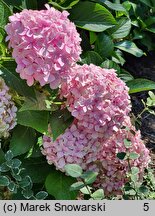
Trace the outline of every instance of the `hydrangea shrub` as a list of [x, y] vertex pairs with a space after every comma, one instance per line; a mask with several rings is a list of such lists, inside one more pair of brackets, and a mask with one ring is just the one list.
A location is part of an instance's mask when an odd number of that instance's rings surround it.
[[[149, 151], [145, 146], [141, 138], [140, 134], [131, 123], [130, 115], [131, 105], [128, 86], [118, 76], [115, 69], [108, 69], [99, 67], [92, 63], [88, 65], [80, 61], [80, 57], [82, 50], [80, 44], [82, 40], [76, 28], [74, 23], [69, 20], [69, 13], [66, 11], [61, 12], [45, 4], [46, 9], [40, 10], [29, 10], [25, 9], [9, 17], [9, 21], [5, 28], [7, 34], [6, 41], [14, 59], [17, 65], [16, 72], [5, 69], [5, 64], [0, 65], [2, 70], [2, 77], [6, 79], [10, 78], [9, 83], [11, 87], [15, 86], [14, 81], [24, 79], [31, 88], [33, 95], [22, 93], [27, 90], [19, 86], [20, 90], [15, 89], [16, 99], [19, 108], [18, 112], [9, 92], [9, 89], [2, 78], [0, 76], [0, 138], [7, 138], [11, 129], [15, 127], [16, 119], [19, 124], [11, 135], [7, 147], [11, 149], [15, 149], [15, 144], [19, 145], [19, 141], [26, 146], [20, 145], [15, 153], [17, 155], [23, 155], [26, 160], [36, 160], [38, 156], [40, 173], [42, 172], [46, 175], [49, 168], [48, 164], [53, 164], [48, 172], [47, 178], [39, 175], [32, 178], [38, 183], [43, 183], [51, 194], [57, 198], [52, 191], [52, 181], [50, 181], [52, 174], [55, 182], [56, 176], [61, 175], [68, 180], [68, 176], [63, 175], [66, 164], [77, 164], [81, 166], [83, 170], [97, 171], [98, 175], [94, 185], [95, 188], [103, 188], [106, 195], [117, 194], [121, 194], [123, 185], [128, 181], [126, 174], [130, 171], [130, 166], [139, 168], [139, 180], [141, 181], [145, 168], [147, 168], [150, 161]], [[139, 156], [135, 159], [131, 160], [129, 165], [128, 160], [122, 160], [117, 157], [117, 154], [123, 152], [129, 154], [134, 152]], [[53, 109], [56, 114], [64, 110], [70, 111], [66, 115], [62, 112], [62, 116], [57, 115], [56, 122], [53, 117]], [[59, 126], [63, 128], [55, 140], [54, 130], [59, 130]], [[132, 145], [128, 148], [126, 147], [124, 140], [129, 140]], [[93, 55], [101, 61], [102, 57], [94, 51]], [[64, 125], [68, 118], [73, 118], [72, 123]], [[53, 125], [56, 124], [54, 129], [49, 127], [50, 133], [47, 128], [49, 124]], [[35, 164], [33, 164], [33, 170], [35, 170]], [[4, 61], [9, 57], [5, 56]], [[40, 167], [43, 161], [43, 168]], [[30, 139], [33, 143], [28, 143]]]

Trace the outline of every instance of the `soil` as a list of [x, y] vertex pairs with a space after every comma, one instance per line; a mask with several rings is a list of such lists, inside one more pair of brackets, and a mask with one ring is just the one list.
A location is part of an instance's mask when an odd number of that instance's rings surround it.
[[[150, 80], [155, 81], [155, 52], [151, 52], [146, 56], [144, 56], [140, 58], [136, 58], [132, 56], [127, 56], [126, 58], [127, 60], [125, 65], [125, 69], [126, 69], [136, 78], [145, 78]], [[141, 124], [139, 127], [140, 131], [141, 129], [142, 138], [145, 142], [146, 146], [150, 149], [151, 153], [152, 161], [154, 165], [154, 170], [155, 168], [155, 115], [153, 115], [147, 112], [142, 113]], [[136, 116], [141, 113], [144, 107], [142, 100], [146, 101], [146, 100], [148, 96], [148, 92], [146, 90], [145, 92], [141, 92], [134, 94], [131, 95], [132, 107], [132, 111], [135, 116]], [[154, 92], [155, 94], [155, 90], [151, 90]], [[155, 107], [153, 109], [155, 112]]]

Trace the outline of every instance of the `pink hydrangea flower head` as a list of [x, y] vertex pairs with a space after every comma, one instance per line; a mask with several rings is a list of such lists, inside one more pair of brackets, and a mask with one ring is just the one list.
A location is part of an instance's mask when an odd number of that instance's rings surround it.
[[77, 65], [73, 68], [71, 73], [66, 82], [63, 83], [61, 87], [60, 96], [66, 98], [66, 105], [71, 113], [78, 121], [79, 126], [83, 126], [87, 130], [92, 133], [92, 137], [108, 137], [115, 132], [121, 127], [122, 123], [130, 111], [130, 99], [128, 93], [128, 88], [122, 80], [118, 78], [114, 70], [112, 69], [103, 69], [97, 66], [91, 64], [89, 65], [82, 65], [84, 66]]
[[64, 171], [64, 166], [67, 164], [74, 164], [72, 163], [78, 164], [85, 170], [86, 170], [89, 163], [89, 167], [93, 162], [97, 160], [97, 154], [100, 148], [100, 140], [98, 139], [92, 139], [90, 134], [84, 131], [83, 128], [78, 126], [76, 122], [75, 122], [67, 129], [66, 129], [65, 133], [61, 135], [54, 141], [53, 141], [51, 137], [47, 136], [43, 136], [43, 146], [42, 151], [43, 155], [46, 155], [47, 160], [49, 164], [53, 164], [57, 167], [55, 168]]
[[26, 80], [29, 86], [33, 85], [35, 80], [39, 82], [41, 86], [46, 84], [50, 84], [51, 88], [54, 89], [58, 87], [62, 78], [64, 79], [70, 71], [70, 67], [78, 60], [81, 53], [80, 41], [81, 40], [75, 26], [67, 17], [69, 15], [67, 11], [60, 12], [57, 10], [46, 5], [47, 9], [38, 11], [36, 10], [30, 10], [24, 9], [21, 13], [17, 13], [9, 17], [10, 24], [9, 22], [5, 28], [8, 35], [6, 39], [8, 41], [9, 39], [9, 47], [13, 47], [13, 54], [12, 54], [16, 61], [17, 65], [16, 71], [19, 73], [21, 78]]
[[[139, 169], [139, 182], [143, 176], [144, 170], [146, 168], [147, 168], [150, 161], [149, 151], [146, 147], [141, 139], [140, 131], [136, 131], [134, 127], [133, 127], [130, 122], [130, 125], [124, 125], [128, 127], [128, 129], [119, 129], [117, 133], [116, 133], [107, 140], [102, 147], [98, 155], [98, 161], [100, 161], [100, 173], [96, 182], [96, 186], [100, 188], [102, 187], [107, 195], [113, 193], [113, 194], [117, 194], [121, 193], [121, 189], [127, 181], [126, 173], [130, 171], [129, 165], [127, 160], [121, 160], [117, 157], [117, 153], [125, 152], [126, 153], [133, 153], [131, 152], [137, 153], [138, 157], [137, 159], [131, 160], [130, 161], [130, 166], [133, 167], [138, 167]], [[128, 139], [131, 143], [131, 146], [128, 148], [126, 148], [124, 140]]]
[[11, 101], [11, 97], [8, 91], [9, 91], [9, 89], [6, 85], [3, 79], [0, 76], [0, 138], [5, 137], [5, 138], [9, 136], [9, 131], [15, 127], [16, 123], [16, 113], [17, 109], [13, 102]]

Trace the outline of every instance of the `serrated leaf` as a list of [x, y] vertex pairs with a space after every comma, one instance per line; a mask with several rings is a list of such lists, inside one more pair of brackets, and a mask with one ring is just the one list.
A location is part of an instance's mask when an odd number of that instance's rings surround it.
[[127, 36], [128, 36], [129, 32], [130, 34], [131, 26], [131, 20], [127, 18], [121, 18], [118, 20], [118, 24], [114, 27], [108, 30], [110, 31], [108, 31], [109, 33], [113, 38], [114, 39], [121, 39]]
[[44, 184], [45, 180], [47, 176], [51, 171], [52, 170], [51, 165], [47, 164], [47, 161], [41, 157], [34, 158], [30, 157], [32, 158], [27, 158], [23, 160], [22, 159], [22, 164], [25, 169], [23, 172], [25, 176], [26, 175], [31, 176], [31, 178], [34, 184], [35, 183], [39, 183]]
[[124, 152], [121, 152], [117, 153], [117, 158], [121, 159], [119, 160], [124, 160], [124, 159], [126, 155], [126, 153]]
[[119, 11], [127, 13], [126, 9], [124, 8], [122, 4], [117, 3], [113, 3], [107, 0], [96, 0], [94, 1], [105, 5], [109, 8], [116, 11]]
[[81, 176], [83, 172], [81, 167], [79, 165], [75, 164], [66, 164], [68, 165], [64, 165], [66, 166], [64, 167], [67, 174], [72, 177], [76, 178]]
[[88, 171], [84, 173], [81, 175], [81, 178], [83, 178], [86, 184], [91, 184], [95, 181], [98, 174], [97, 172], [92, 171]]
[[0, 0], [0, 27], [5, 27], [5, 26], [8, 22], [8, 18], [12, 13], [12, 12], [8, 6], [5, 2], [6, 1]]
[[44, 191], [42, 191], [38, 192], [35, 196], [35, 198], [38, 200], [42, 200], [46, 199], [46, 198], [48, 195], [48, 193]]
[[47, 132], [48, 126], [48, 124], [49, 112], [45, 111], [36, 111], [30, 110], [32, 111], [27, 111], [17, 112], [17, 120], [18, 124], [29, 127], [33, 128], [39, 132], [43, 133], [46, 132]]
[[52, 104], [51, 106], [51, 103], [48, 109], [47, 104], [48, 101], [46, 95], [43, 93], [41, 93], [37, 91], [35, 91], [35, 93], [36, 97], [34, 98], [30, 97], [32, 98], [26, 97], [24, 103], [20, 109], [19, 112], [22, 111], [33, 110], [37, 110], [39, 111], [44, 110], [48, 110], [53, 111], [58, 109], [56, 105]]
[[88, 51], [81, 56], [82, 60], [83, 65], [84, 64], [89, 64], [87, 65], [91, 64], [94, 64], [98, 66], [103, 62], [103, 59], [102, 58], [97, 52], [93, 51]]
[[129, 41], [125, 40], [127, 41], [122, 41], [115, 44], [115, 47], [119, 49], [129, 53], [137, 57], [140, 57], [144, 54], [142, 50], [138, 48], [134, 42], [130, 41]]
[[111, 55], [113, 51], [114, 47], [113, 41], [112, 40], [110, 36], [104, 33], [99, 33], [97, 39], [95, 43], [95, 51], [99, 53], [101, 56], [105, 58]]
[[50, 123], [52, 131], [53, 140], [55, 140], [60, 134], [64, 133], [66, 129], [70, 126], [73, 121], [74, 118], [71, 115], [67, 110], [58, 110], [54, 112], [53, 111], [51, 115], [50, 116]]
[[143, 91], [151, 90], [155, 89], [155, 82], [150, 80], [139, 78], [129, 81], [126, 83], [129, 88], [129, 93], [132, 94], [130, 93], [135, 93]]
[[106, 60], [99, 66], [103, 68], [112, 69], [112, 68], [115, 69], [117, 74], [120, 74], [121, 73], [121, 69], [119, 65], [114, 62], [114, 61], [108, 59]]
[[34, 130], [34, 129], [28, 127], [24, 127], [24, 126], [19, 125], [14, 129], [13, 134], [10, 143], [10, 148], [14, 155], [14, 156], [21, 155], [29, 151], [32, 146], [36, 143], [36, 134]]
[[75, 191], [71, 191], [69, 190], [71, 185], [74, 183], [74, 179], [68, 176], [66, 176], [61, 172], [60, 172], [53, 170], [47, 177], [45, 182], [45, 186], [48, 193], [55, 197], [55, 199], [62, 200], [69, 200], [76, 199], [77, 193]]
[[24, 80], [21, 79], [15, 70], [16, 68], [16, 63], [13, 61], [6, 61], [1, 64], [0, 65], [0, 77], [1, 75], [4, 79], [7, 85], [12, 88], [16, 91], [23, 96], [30, 97], [34, 97], [35, 99], [35, 93], [33, 87], [29, 87]]
[[73, 191], [82, 189], [85, 185], [83, 182], [75, 182], [77, 183], [73, 183], [70, 188], [70, 191]]
[[112, 14], [104, 7], [99, 4], [93, 2], [87, 1], [83, 2], [79, 2], [75, 7], [74, 6], [70, 12], [71, 13], [70, 18], [78, 27], [88, 30], [97, 32], [101, 32], [109, 28], [113, 27], [116, 23], [116, 22]]

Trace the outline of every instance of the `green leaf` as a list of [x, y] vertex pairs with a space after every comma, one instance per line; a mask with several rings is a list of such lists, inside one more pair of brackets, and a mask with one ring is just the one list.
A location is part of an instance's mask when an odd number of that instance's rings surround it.
[[22, 190], [22, 192], [23, 196], [27, 199], [30, 199], [33, 195], [33, 191], [28, 189], [26, 189]]
[[131, 172], [133, 175], [137, 175], [139, 172], [139, 168], [137, 167], [132, 167], [131, 170]]
[[137, 57], [140, 57], [144, 54], [142, 50], [138, 48], [134, 42], [129, 41], [125, 40], [127, 41], [122, 41], [115, 44], [115, 47], [119, 49], [129, 53]]
[[104, 193], [103, 189], [98, 189], [98, 190], [94, 192], [91, 196], [94, 200], [102, 200], [104, 197]]
[[22, 179], [21, 175], [17, 174], [12, 174], [13, 178], [17, 181], [21, 181]]
[[8, 186], [10, 182], [8, 177], [4, 176], [0, 176], [0, 186]]
[[132, 94], [130, 93], [135, 93], [143, 91], [151, 90], [155, 89], [155, 82], [150, 80], [139, 78], [129, 81], [126, 83], [129, 88], [129, 93]]
[[110, 29], [108, 30], [110, 31], [108, 31], [111, 36], [115, 39], [120, 39], [125, 37], [128, 36], [129, 32], [130, 34], [131, 24], [131, 20], [127, 18], [123, 17], [125, 18], [122, 18], [118, 20], [118, 24], [114, 27]]
[[37, 4], [37, 0], [30, 0], [32, 1], [28, 0], [25, 0], [26, 8], [29, 9], [35, 9], [33, 10], [37, 9], [38, 5]]
[[148, 188], [145, 186], [143, 185], [139, 187], [139, 192], [144, 194], [148, 194], [149, 192]]
[[64, 110], [59, 110], [52, 112], [51, 116], [50, 114], [50, 119], [49, 119], [52, 131], [53, 139], [54, 140], [61, 134], [65, 132], [66, 129], [70, 126], [73, 121], [73, 118], [68, 110], [64, 109], [66, 110], [62, 109]]
[[33, 88], [28, 86], [25, 81], [21, 79], [15, 70], [16, 66], [15, 62], [13, 61], [6, 61], [2, 63], [4, 64], [0, 64], [0, 77], [1, 75], [4, 79], [7, 85], [12, 88], [20, 94], [27, 97], [34, 97], [35, 99], [35, 93]]
[[139, 158], [140, 155], [134, 152], [130, 152], [132, 153], [129, 153], [129, 159], [135, 160], [135, 159]]
[[76, 178], [81, 176], [83, 171], [82, 172], [82, 168], [78, 165], [76, 164], [67, 164], [66, 166], [65, 164], [65, 169], [66, 173], [72, 177]]
[[24, 127], [24, 126], [19, 125], [14, 129], [13, 134], [10, 143], [10, 150], [13, 152], [14, 156], [20, 155], [25, 153], [29, 151], [31, 147], [35, 144], [36, 140], [36, 135], [34, 129], [28, 127]]
[[116, 11], [122, 11], [126, 13], [127, 12], [125, 8], [123, 7], [124, 6], [118, 3], [113, 3], [107, 0], [96, 0], [94, 1], [105, 5], [109, 8]]
[[112, 61], [113, 61], [118, 64], [121, 64], [123, 66], [125, 62], [125, 60], [123, 56], [123, 54], [121, 50], [118, 49], [114, 51], [112, 55]]
[[81, 56], [82, 60], [83, 65], [84, 64], [89, 64], [87, 65], [91, 64], [94, 64], [98, 66], [103, 62], [103, 59], [102, 58], [97, 52], [93, 51], [88, 51], [86, 52]]
[[53, 0], [50, 0], [49, 4], [51, 4], [56, 8], [63, 10], [67, 10], [70, 9], [80, 1], [78, 0], [73, 0], [75, 1], [70, 0], [66, 0], [64, 3], [64, 4], [61, 5], [57, 3], [52, 1]]
[[22, 159], [22, 164], [25, 169], [23, 172], [25, 176], [26, 175], [31, 176], [31, 178], [34, 184], [35, 183], [44, 183], [47, 176], [51, 171], [52, 169], [51, 165], [48, 164], [46, 160], [42, 157], [37, 157], [39, 158], [27, 158], [23, 160]]
[[92, 189], [93, 188], [89, 186], [85, 187], [87, 186], [83, 187], [82, 189], [79, 190], [84, 194], [89, 195]]
[[19, 168], [22, 162], [18, 159], [16, 158], [12, 160], [12, 167], [13, 169], [18, 168]]
[[12, 192], [16, 192], [15, 188], [16, 190], [16, 184], [12, 181], [11, 181], [8, 186], [7, 186], [10, 191]]
[[150, 7], [152, 7], [152, 4], [150, 0], [141, 0], [139, 1]]
[[83, 182], [75, 182], [77, 183], [73, 183], [70, 188], [70, 191], [73, 191], [82, 189], [85, 185]]
[[14, 156], [12, 151], [11, 150], [7, 151], [7, 153], [5, 155], [6, 162], [7, 161], [13, 160], [12, 159]]
[[120, 66], [118, 64], [111, 60], [108, 59], [106, 60], [99, 66], [103, 68], [112, 69], [112, 68], [115, 69], [117, 74], [120, 74], [121, 70]]
[[88, 171], [84, 173], [79, 177], [83, 178], [86, 184], [91, 184], [95, 181], [98, 174], [97, 172], [92, 171]]
[[52, 108], [50, 105], [49, 109], [47, 107], [46, 101], [47, 99], [46, 95], [43, 93], [41, 93], [37, 91], [35, 92], [36, 96], [35, 98], [25, 98], [25, 102], [24, 103], [20, 109], [19, 112], [22, 111], [32, 110], [36, 110], [40, 111], [43, 110], [56, 110], [57, 108], [57, 106], [56, 105], [52, 105]]
[[124, 152], [121, 152], [117, 153], [117, 158], [121, 159], [119, 160], [124, 160], [124, 159], [126, 155], [126, 153]]
[[114, 47], [113, 41], [112, 40], [110, 36], [104, 33], [100, 33], [99, 32], [98, 37], [95, 43], [95, 51], [99, 53], [101, 56], [105, 58], [106, 57], [110, 56], [112, 54]]
[[19, 182], [19, 186], [22, 188], [24, 188], [30, 185], [31, 183], [31, 178], [28, 176], [26, 176]]
[[60, 200], [72, 200], [76, 199], [77, 195], [77, 194], [75, 191], [71, 191], [69, 190], [71, 185], [74, 183], [74, 179], [68, 176], [66, 176], [61, 172], [53, 170], [47, 177], [45, 182], [45, 186], [48, 193], [55, 197], [55, 199]]
[[[0, 147], [0, 164], [2, 164], [5, 160], [4, 153], [2, 149]], [[1, 144], [1, 143], [0, 142], [0, 144]]]
[[8, 18], [12, 13], [10, 9], [6, 3], [4, 1], [0, 0], [0, 27], [5, 27], [5, 26], [8, 22]]
[[112, 14], [104, 7], [99, 4], [93, 2], [87, 1], [83, 2], [79, 2], [75, 7], [74, 6], [70, 12], [71, 13], [70, 18], [78, 27], [88, 30], [97, 32], [101, 32], [104, 31], [109, 28], [113, 27], [116, 23], [116, 22]]
[[48, 193], [44, 191], [39, 191], [41, 192], [38, 192], [35, 196], [36, 199], [39, 200], [44, 200], [48, 195]]
[[130, 148], [132, 146], [132, 142], [130, 140], [126, 139], [124, 139], [124, 144], [126, 148]]
[[125, 82], [127, 82], [133, 80], [134, 78], [129, 72], [124, 69], [121, 69], [121, 71], [119, 75], [119, 78], [123, 80]]
[[8, 172], [10, 169], [10, 167], [8, 167], [6, 162], [5, 162], [1, 164], [0, 168], [0, 172]]
[[34, 128], [36, 131], [37, 129], [37, 131], [42, 133], [47, 132], [48, 127], [48, 123], [49, 113], [46, 111], [36, 111], [30, 110], [32, 111], [27, 111], [17, 112], [17, 120], [18, 124], [25, 126]]
[[90, 31], [89, 30], [90, 43], [91, 45], [96, 41], [97, 37], [97, 33]]

